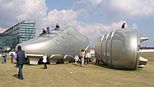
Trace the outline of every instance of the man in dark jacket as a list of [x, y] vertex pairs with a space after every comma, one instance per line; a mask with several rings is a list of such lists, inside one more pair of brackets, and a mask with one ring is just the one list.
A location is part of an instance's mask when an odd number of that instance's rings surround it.
[[17, 65], [19, 69], [18, 74], [18, 79], [23, 80], [23, 71], [22, 73], [23, 64], [26, 63], [25, 58], [25, 52], [22, 50], [20, 44], [17, 48], [16, 54], [17, 56]]

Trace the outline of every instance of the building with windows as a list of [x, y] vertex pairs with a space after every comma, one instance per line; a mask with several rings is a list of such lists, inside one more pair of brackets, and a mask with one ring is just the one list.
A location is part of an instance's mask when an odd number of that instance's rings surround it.
[[19, 23], [18, 23], [15, 25], [11, 27], [2, 33], [0, 35], [0, 47], [6, 47], [4, 48], [8, 47], [13, 48], [19, 43], [23, 43], [22, 42], [26, 41], [35, 37], [35, 29], [36, 31], [35, 26], [35, 22], [29, 21], [23, 21]]

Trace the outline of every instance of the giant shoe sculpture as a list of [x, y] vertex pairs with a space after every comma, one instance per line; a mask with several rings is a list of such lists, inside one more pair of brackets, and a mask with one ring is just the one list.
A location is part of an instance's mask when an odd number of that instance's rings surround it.
[[98, 38], [96, 44], [95, 48], [95, 52], [97, 63], [102, 62], [106, 65], [111, 66], [109, 67], [120, 69], [137, 69], [138, 67], [142, 67], [147, 64], [148, 59], [145, 59], [139, 55], [140, 46], [140, 42], [142, 42], [149, 39], [146, 37], [140, 37], [136, 30], [130, 29], [118, 29], [118, 30], [110, 32], [109, 33], [102, 36]]
[[38, 64], [38, 61], [43, 58], [41, 57], [46, 54], [50, 63], [50, 64], [54, 64], [58, 62], [59, 61], [64, 61], [62, 62], [66, 63], [73, 60], [73, 56], [77, 54], [79, 55], [81, 49], [87, 49], [89, 46], [89, 42], [88, 38], [87, 38], [80, 33], [74, 28], [69, 26], [66, 26], [68, 27], [56, 29], [51, 31], [50, 33], [44, 34], [41, 35], [35, 38], [25, 42], [19, 44], [16, 46], [21, 45], [22, 49], [26, 52], [27, 56], [28, 59], [30, 64]]

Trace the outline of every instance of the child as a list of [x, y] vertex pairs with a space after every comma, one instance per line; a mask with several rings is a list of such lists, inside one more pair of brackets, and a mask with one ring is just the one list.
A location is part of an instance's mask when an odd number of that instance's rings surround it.
[[12, 52], [10, 55], [11, 59], [11, 63], [13, 63], [13, 58], [15, 58], [14, 54]]
[[44, 67], [43, 69], [47, 69], [47, 58], [46, 53], [43, 57], [43, 61]]
[[79, 61], [79, 56], [77, 55], [76, 54], [74, 58], [75, 62], [75, 66], [76, 66], [78, 61]]

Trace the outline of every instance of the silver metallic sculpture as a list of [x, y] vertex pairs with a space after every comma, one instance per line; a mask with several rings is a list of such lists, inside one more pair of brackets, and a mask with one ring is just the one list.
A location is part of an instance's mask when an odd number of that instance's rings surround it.
[[54, 64], [58, 61], [64, 61], [64, 63], [66, 63], [70, 61], [72, 61], [74, 55], [79, 54], [81, 49], [87, 49], [89, 46], [89, 40], [75, 29], [72, 27], [68, 26], [64, 28], [56, 28], [50, 32], [46, 33], [45, 32], [39, 36], [35, 38], [25, 42], [19, 44], [16, 46], [21, 45], [22, 49], [26, 52], [30, 64], [38, 64], [38, 62], [42, 57], [42, 56], [46, 54], [48, 57], [48, 61], [49, 59], [50, 64]]
[[148, 59], [145, 59], [139, 55], [140, 46], [140, 42], [142, 42], [149, 39], [146, 37], [140, 37], [136, 30], [130, 29], [119, 29], [114, 31], [113, 31], [98, 38], [96, 43], [95, 50], [95, 54], [97, 62], [98, 64], [100, 61], [102, 62], [106, 65], [107, 65], [113, 68], [122, 69], [137, 69], [138, 67], [142, 67], [147, 64]]

